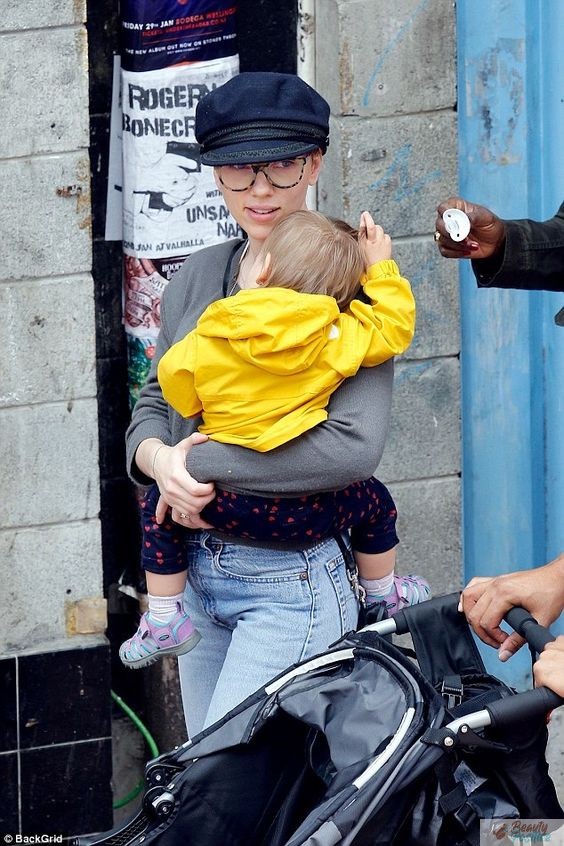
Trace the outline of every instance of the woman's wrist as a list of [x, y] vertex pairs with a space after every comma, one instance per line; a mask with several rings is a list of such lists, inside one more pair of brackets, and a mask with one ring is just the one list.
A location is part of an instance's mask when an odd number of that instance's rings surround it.
[[564, 611], [564, 553], [560, 553], [553, 561], [546, 565], [554, 573], [555, 579], [555, 589], [558, 591], [562, 598], [563, 609]]
[[135, 454], [135, 463], [138, 469], [146, 476], [155, 480], [155, 470], [158, 453], [162, 451], [162, 447], [167, 446], [159, 438], [148, 438], [140, 443]]
[[152, 460], [151, 465], [151, 475], [153, 479], [156, 479], [156, 472], [155, 470], [157, 457], [160, 451], [165, 447], [165, 443], [161, 443], [154, 451]]

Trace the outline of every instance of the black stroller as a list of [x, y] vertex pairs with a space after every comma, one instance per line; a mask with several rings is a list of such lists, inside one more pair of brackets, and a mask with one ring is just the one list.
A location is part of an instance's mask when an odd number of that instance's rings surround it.
[[[380, 844], [412, 844], [416, 846], [479, 846], [480, 819], [535, 818], [564, 818], [545, 761], [547, 711], [562, 703], [554, 693], [542, 688], [519, 695], [487, 674], [463, 616], [457, 612], [458, 593], [420, 604], [344, 637], [324, 654], [288, 669], [210, 728], [182, 746], [148, 763], [143, 808], [128, 824], [107, 834], [79, 839], [80, 846], [150, 846], [335, 846], [376, 846]], [[519, 608], [507, 615], [511, 625], [525, 635], [537, 652], [553, 637]], [[411, 633], [415, 653], [389, 643], [390, 633]]]

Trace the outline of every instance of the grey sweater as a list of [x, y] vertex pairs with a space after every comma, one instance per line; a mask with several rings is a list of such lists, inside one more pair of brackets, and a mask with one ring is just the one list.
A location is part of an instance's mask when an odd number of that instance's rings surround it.
[[[187, 461], [187, 471], [200, 482], [214, 481], [221, 488], [261, 495], [297, 496], [327, 490], [337, 490], [373, 474], [381, 458], [388, 429], [392, 393], [393, 365], [391, 361], [377, 367], [360, 369], [355, 377], [347, 379], [333, 395], [328, 406], [329, 419], [275, 450], [261, 453], [238, 446], [209, 441], [191, 448]], [[200, 315], [211, 302], [223, 296], [224, 281], [230, 294], [239, 290], [234, 281], [241, 249], [234, 240], [196, 252], [188, 258], [166, 287], [161, 304], [161, 328], [154, 357], [147, 381], [135, 406], [126, 437], [128, 471], [133, 481], [145, 485], [153, 482], [139, 471], [134, 460], [136, 449], [145, 438], [156, 437], [171, 446], [193, 433], [200, 423], [200, 418], [184, 419], [164, 401], [157, 380], [157, 362], [167, 349], [193, 329]]]

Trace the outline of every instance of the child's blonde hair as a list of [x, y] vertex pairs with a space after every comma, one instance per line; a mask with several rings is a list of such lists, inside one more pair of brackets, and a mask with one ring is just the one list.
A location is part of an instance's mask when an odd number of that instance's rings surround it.
[[318, 212], [310, 211], [296, 211], [280, 221], [265, 240], [262, 249], [264, 255], [270, 252], [271, 262], [266, 286], [290, 288], [302, 293], [325, 294], [334, 297], [340, 309], [346, 308], [358, 292], [361, 278], [365, 268], [364, 261], [354, 230], [342, 221], [329, 219]]

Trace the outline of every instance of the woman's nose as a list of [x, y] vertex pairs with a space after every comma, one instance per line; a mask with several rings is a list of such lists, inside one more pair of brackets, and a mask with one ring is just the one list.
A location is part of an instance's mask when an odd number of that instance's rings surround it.
[[251, 191], [256, 194], [267, 194], [271, 193], [273, 187], [268, 180], [264, 172], [261, 169], [256, 175], [256, 179], [251, 187]]

